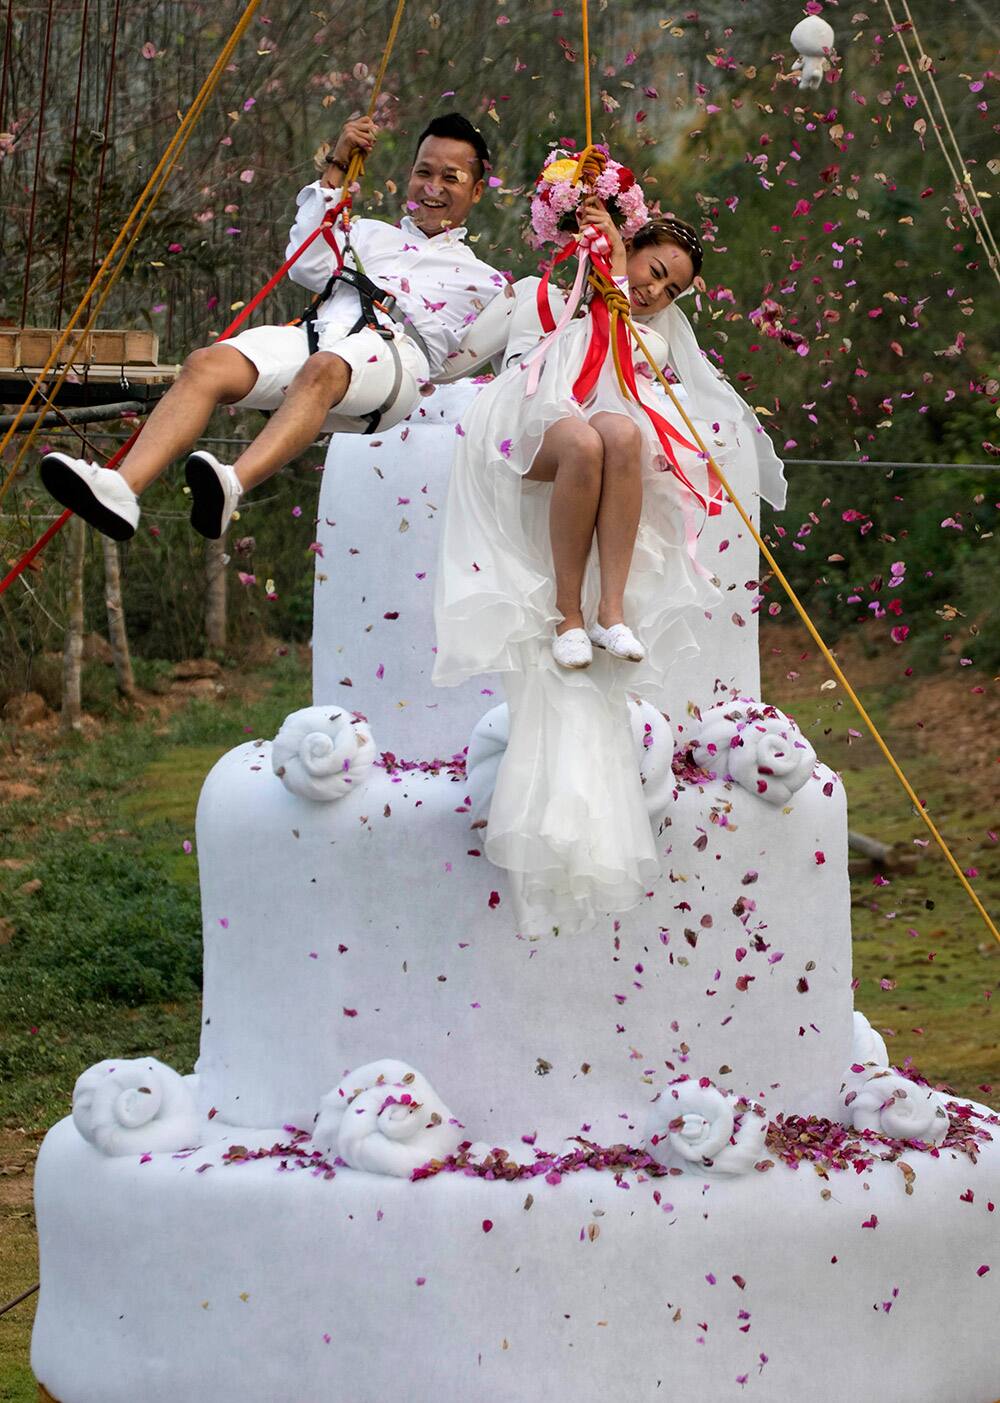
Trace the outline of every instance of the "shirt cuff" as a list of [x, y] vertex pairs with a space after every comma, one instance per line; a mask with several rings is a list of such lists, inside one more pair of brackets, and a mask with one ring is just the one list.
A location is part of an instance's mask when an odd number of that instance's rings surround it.
[[297, 202], [301, 205], [312, 195], [317, 195], [326, 202], [334, 202], [342, 196], [342, 186], [332, 187], [323, 184], [319, 177], [315, 181], [306, 186], [300, 191]]

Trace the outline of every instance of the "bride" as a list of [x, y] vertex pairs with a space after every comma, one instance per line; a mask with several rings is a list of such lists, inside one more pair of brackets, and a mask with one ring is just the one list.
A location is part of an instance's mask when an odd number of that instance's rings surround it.
[[[511, 874], [523, 934], [582, 929], [602, 913], [627, 909], [639, 902], [659, 868], [631, 732], [628, 694], [658, 702], [668, 670], [696, 647], [697, 623], [719, 598], [715, 583], [696, 555], [697, 530], [706, 513], [722, 507], [717, 483], [661, 393], [639, 377], [637, 400], [624, 392], [609, 349], [600, 365], [600, 327], [592, 302], [590, 316], [562, 322], [540, 345], [541, 325], [508, 342], [508, 369], [483, 388], [461, 427], [443, 523], [435, 602], [437, 648], [434, 681], [446, 687], [483, 673], [502, 672], [510, 713], [510, 737], [491, 800], [485, 854]], [[688, 322], [672, 303], [694, 283], [703, 254], [695, 230], [677, 219], [635, 217], [636, 201], [631, 199], [621, 234], [599, 194], [589, 194], [579, 201], [581, 267], [602, 266], [616, 285], [657, 364], [684, 362], [699, 391], [696, 414], [741, 420], [753, 414], [701, 359]], [[762, 433], [761, 463], [781, 469]]]

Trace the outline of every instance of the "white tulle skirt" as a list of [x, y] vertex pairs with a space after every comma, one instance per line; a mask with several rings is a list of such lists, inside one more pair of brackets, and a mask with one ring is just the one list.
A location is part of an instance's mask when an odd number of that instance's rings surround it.
[[[650, 421], [620, 392], [609, 356], [588, 404], [577, 405], [570, 391], [584, 358], [590, 319], [575, 321], [551, 344], [535, 394], [526, 396], [528, 373], [516, 365], [485, 386], [461, 424], [442, 529], [435, 598], [437, 649], [434, 682], [445, 687], [487, 672], [502, 672], [510, 710], [510, 741], [499, 770], [489, 814], [485, 853], [511, 875], [524, 934], [581, 929], [603, 913], [625, 910], [640, 901], [659, 865], [629, 726], [628, 694], [658, 703], [669, 668], [697, 648], [697, 622], [719, 597], [713, 580], [689, 548], [704, 517], [703, 510], [670, 470]], [[563, 418], [589, 419], [600, 412], [623, 414], [639, 427], [642, 441], [643, 507], [625, 598], [625, 620], [646, 646], [647, 657], [639, 664], [612, 659], [599, 650], [586, 671], [561, 670], [551, 656], [551, 639], [562, 616], [557, 609], [549, 529], [551, 485], [524, 480], [547, 429]], [[595, 619], [601, 583], [595, 542], [584, 579], [583, 612], [588, 623]], [[678, 449], [678, 459], [688, 479], [704, 492], [708, 471], [695, 454]], [[640, 380], [641, 394], [683, 433], [685, 429], [666, 397]]]

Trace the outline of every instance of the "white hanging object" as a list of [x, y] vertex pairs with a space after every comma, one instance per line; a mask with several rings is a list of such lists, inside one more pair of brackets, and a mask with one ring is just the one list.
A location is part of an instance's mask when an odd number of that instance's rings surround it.
[[830, 24], [818, 15], [809, 15], [800, 21], [792, 30], [790, 40], [799, 55], [792, 67], [793, 72], [799, 72], [799, 89], [818, 89], [823, 81], [823, 76], [830, 64], [829, 53], [834, 49], [835, 35]]

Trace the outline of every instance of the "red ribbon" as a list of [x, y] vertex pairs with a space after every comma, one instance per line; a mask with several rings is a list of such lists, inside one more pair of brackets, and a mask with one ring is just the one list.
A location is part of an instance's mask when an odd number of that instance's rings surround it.
[[556, 330], [556, 323], [553, 317], [548, 298], [550, 275], [554, 268], [580, 250], [580, 240], [572, 239], [555, 257], [544, 272], [536, 289], [536, 302], [539, 320], [545, 333], [549, 334]]

